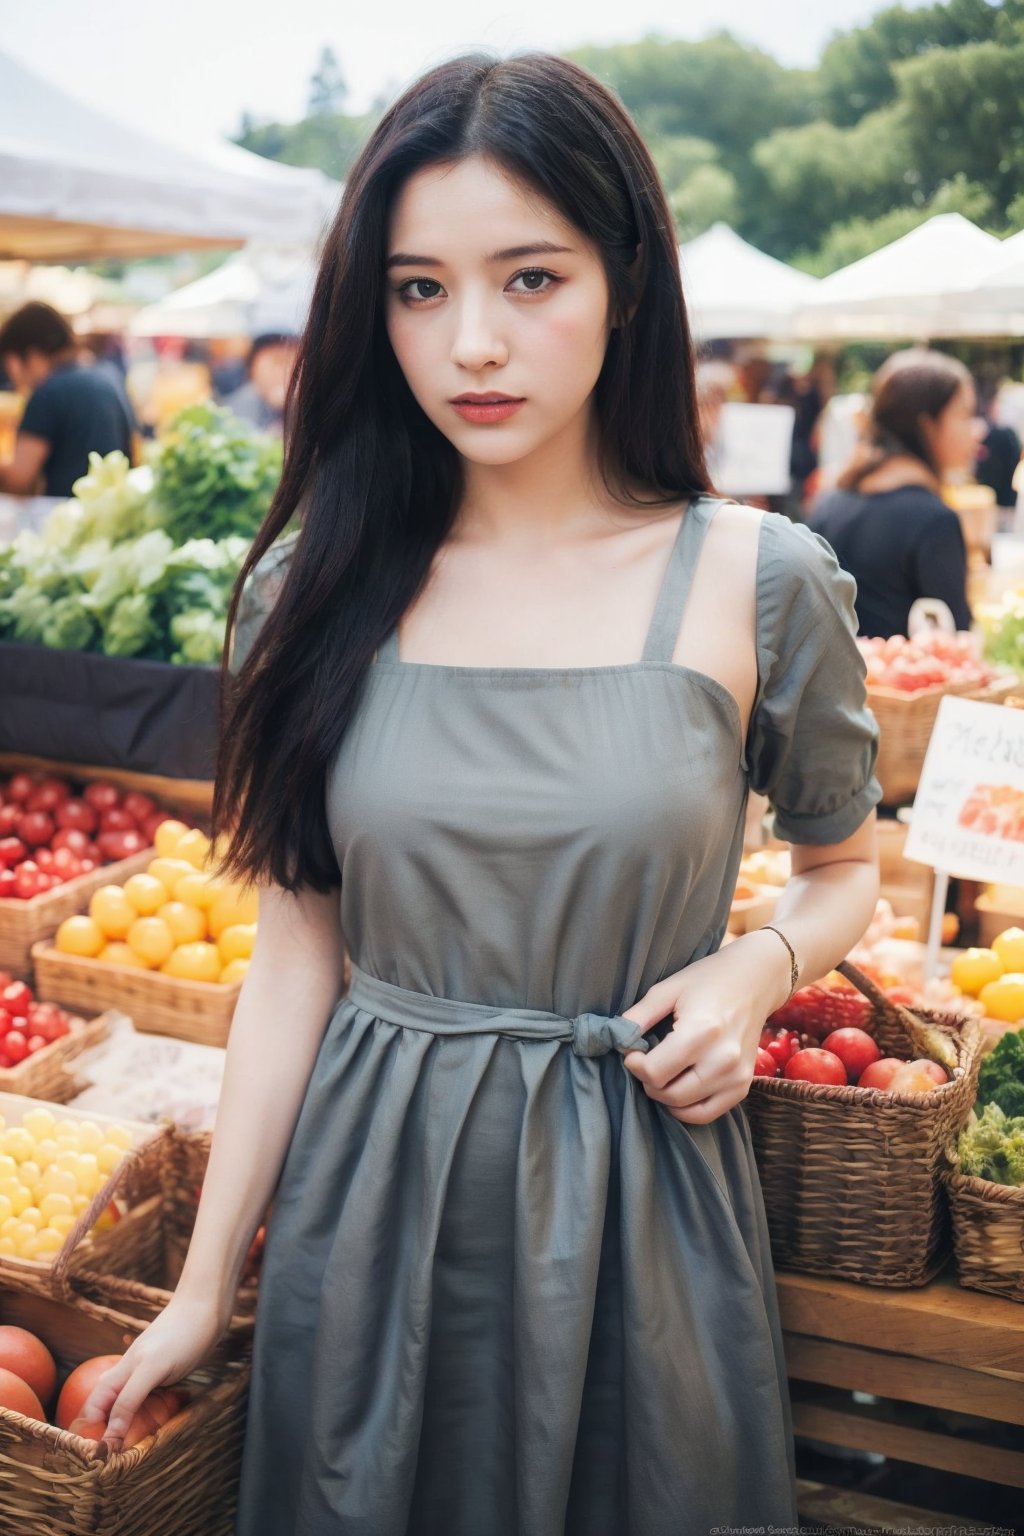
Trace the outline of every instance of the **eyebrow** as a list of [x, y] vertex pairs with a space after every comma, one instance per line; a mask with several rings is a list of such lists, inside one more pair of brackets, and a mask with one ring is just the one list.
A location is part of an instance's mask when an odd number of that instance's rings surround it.
[[[489, 263], [493, 263], [542, 255], [573, 254], [572, 249], [546, 241], [532, 243], [508, 248], [491, 253], [484, 259]], [[386, 270], [401, 266], [437, 267], [444, 265], [439, 259], [434, 257], [400, 252], [392, 255], [387, 259]]]

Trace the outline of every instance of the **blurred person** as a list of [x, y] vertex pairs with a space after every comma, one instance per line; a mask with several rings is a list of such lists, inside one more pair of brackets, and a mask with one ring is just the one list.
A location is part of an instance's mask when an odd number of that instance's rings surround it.
[[127, 378], [127, 390], [145, 434], [149, 438], [161, 436], [175, 416], [184, 408], [209, 400], [214, 392], [204, 343], [177, 337], [158, 337], [153, 339], [151, 355], [137, 357], [130, 366]]
[[232, 393], [244, 385], [248, 376], [248, 362], [251, 346], [248, 336], [210, 338], [209, 343], [209, 365], [215, 400], [220, 404]]
[[14, 389], [28, 398], [16, 435], [13, 458], [0, 465], [0, 491], [18, 495], [70, 496], [75, 482], [87, 472], [89, 454], [119, 450], [132, 458], [134, 425], [125, 395], [97, 369], [82, 364], [70, 324], [55, 308], [40, 302], [30, 302], [14, 313], [0, 329], [0, 359]]
[[998, 410], [998, 388], [993, 380], [977, 380], [976, 385], [979, 416], [986, 432], [978, 447], [975, 477], [978, 482], [991, 488], [995, 494], [997, 506], [1004, 509], [1016, 508], [1017, 494], [1014, 488], [1014, 476], [1021, 458], [1021, 441], [1015, 429], [1001, 421]]
[[266, 333], [255, 337], [249, 358], [247, 382], [224, 399], [223, 404], [237, 416], [262, 431], [283, 434], [285, 406], [288, 386], [299, 350], [298, 337], [287, 333]]
[[978, 445], [975, 390], [969, 371], [955, 359], [922, 347], [893, 354], [875, 375], [864, 437], [832, 490], [817, 502], [809, 524], [829, 542], [841, 564], [857, 581], [856, 610], [861, 634], [872, 636], [906, 635], [910, 608], [922, 596], [946, 602], [959, 629], [968, 629], [972, 621], [966, 593], [967, 555], [960, 518], [940, 497], [943, 480], [971, 471]]
[[818, 428], [822, 413], [835, 392], [835, 371], [833, 359], [826, 354], [817, 353], [814, 357], [810, 368], [804, 373], [788, 373], [779, 394], [779, 401], [793, 406], [795, 414], [790, 466], [792, 487], [789, 499], [791, 512], [798, 514], [803, 504], [807, 487], [818, 467]]

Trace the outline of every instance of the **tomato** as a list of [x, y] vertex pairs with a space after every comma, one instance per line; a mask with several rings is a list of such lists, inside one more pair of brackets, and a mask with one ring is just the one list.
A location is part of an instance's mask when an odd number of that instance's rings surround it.
[[141, 829], [147, 840], [147, 844], [151, 845], [155, 843], [157, 829], [166, 822], [175, 819], [167, 812], [157, 811], [146, 820]]
[[107, 781], [98, 780], [86, 786], [83, 792], [83, 799], [99, 813], [108, 811], [119, 805], [121, 800], [120, 794], [116, 786]]
[[775, 1077], [777, 1073], [777, 1065], [774, 1059], [767, 1050], [758, 1048], [755, 1059], [754, 1076], [762, 1076]]
[[30, 900], [50, 889], [50, 883], [45, 871], [41, 871], [34, 860], [24, 860], [15, 871], [15, 893], [21, 900]]
[[54, 820], [43, 811], [32, 812], [26, 811], [22, 816], [19, 824], [18, 833], [24, 843], [34, 848], [49, 844], [55, 832]]
[[16, 899], [16, 877], [13, 870], [0, 866], [0, 899]]
[[71, 795], [70, 786], [64, 781], [53, 777], [44, 779], [37, 784], [25, 803], [27, 810], [53, 812]]
[[7, 789], [8, 798], [12, 801], [23, 804], [29, 799], [37, 785], [37, 781], [27, 773], [16, 773], [11, 779]]
[[10, 868], [20, 863], [26, 858], [28, 850], [20, 838], [11, 836], [0, 838], [0, 866]]
[[[63, 879], [73, 879], [82, 872], [82, 862], [78, 854], [68, 847], [59, 847], [51, 855], [53, 871], [62, 875]], [[42, 859], [37, 854], [37, 859], [42, 866]]]
[[31, 989], [24, 982], [12, 981], [0, 994], [0, 1004], [12, 1017], [24, 1019], [33, 1000]]
[[0, 1038], [4, 1037], [14, 1025], [14, 1021], [11, 1015], [6, 1008], [0, 1008]]
[[142, 834], [135, 830], [102, 832], [97, 839], [97, 846], [102, 857], [109, 861], [119, 861], [142, 851], [149, 846]]
[[64, 827], [57, 831], [52, 839], [51, 846], [54, 851], [61, 849], [69, 849], [79, 856], [84, 856], [90, 845], [89, 836], [84, 829]]
[[122, 803], [124, 810], [140, 828], [156, 813], [157, 809], [156, 803], [149, 796], [136, 791], [132, 791], [126, 794]]
[[16, 1065], [25, 1058], [28, 1053], [28, 1041], [24, 1031], [11, 1029], [4, 1040], [4, 1048], [9, 1060]]
[[81, 874], [90, 873], [99, 867], [99, 860], [91, 858], [85, 858], [81, 860], [80, 871]]
[[775, 1038], [770, 1040], [764, 1048], [767, 1053], [774, 1061], [779, 1069], [783, 1068], [786, 1063], [799, 1047], [799, 1037], [794, 1031], [783, 1029]]
[[97, 827], [97, 811], [83, 799], [73, 798], [65, 801], [57, 809], [55, 819], [59, 827], [91, 834]]
[[31, 1055], [46, 1047], [49, 1042], [42, 1036], [38, 1034], [33, 1034], [28, 1037], [27, 1044], [27, 1054]]
[[101, 813], [99, 825], [101, 833], [137, 830], [134, 819], [123, 807], [115, 806]]
[[35, 851], [35, 861], [40, 869], [50, 872], [54, 871], [54, 854], [51, 848], [47, 846], [42, 846]]
[[21, 808], [15, 803], [0, 805], [0, 837], [9, 835], [16, 832], [17, 824], [21, 814]]
[[843, 1062], [850, 1081], [856, 1080], [867, 1066], [881, 1059], [881, 1051], [874, 1039], [863, 1030], [853, 1027], [846, 1027], [832, 1032], [822, 1042], [823, 1049], [831, 1052]]
[[831, 1051], [818, 1048], [807, 1048], [796, 1052], [785, 1064], [784, 1073], [786, 1078], [794, 1080], [844, 1085], [848, 1082], [847, 1072], [841, 1060]]

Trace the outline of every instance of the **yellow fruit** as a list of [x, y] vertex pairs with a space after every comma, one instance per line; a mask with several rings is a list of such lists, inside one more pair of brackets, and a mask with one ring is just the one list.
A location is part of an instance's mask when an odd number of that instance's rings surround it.
[[91, 916], [80, 915], [67, 918], [61, 924], [57, 931], [55, 943], [58, 950], [68, 954], [87, 957], [97, 957], [104, 947], [106, 941], [105, 934], [96, 920]]
[[210, 839], [199, 829], [192, 829], [184, 834], [177, 842], [174, 857], [186, 860], [198, 870], [203, 870], [207, 865], [211, 851]]
[[41, 1107], [30, 1110], [25, 1115], [22, 1122], [23, 1127], [34, 1137], [38, 1139], [51, 1137], [56, 1127], [56, 1119], [50, 1111]]
[[99, 1168], [105, 1174], [109, 1174], [118, 1166], [124, 1155], [124, 1149], [106, 1140], [98, 1149], [96, 1153]]
[[154, 841], [158, 856], [162, 858], [175, 858], [179, 840], [190, 830], [188, 826], [180, 821], [172, 819], [161, 823], [156, 829]]
[[13, 1238], [6, 1235], [0, 1235], [0, 1254], [6, 1257], [12, 1257], [16, 1256], [17, 1252]]
[[980, 1000], [988, 1016], [1001, 1021], [1015, 1023], [1024, 1019], [1024, 974], [1011, 972], [981, 988]]
[[244, 981], [248, 972], [250, 961], [244, 957], [230, 960], [224, 967], [219, 977], [221, 984], [236, 984]]
[[108, 884], [94, 892], [89, 902], [89, 914], [98, 925], [107, 939], [119, 940], [124, 938], [137, 914], [120, 886]]
[[258, 892], [252, 887], [231, 886], [218, 893], [209, 913], [209, 929], [212, 937], [217, 940], [225, 929], [237, 925], [255, 924], [258, 916]]
[[69, 1196], [52, 1192], [44, 1195], [40, 1200], [39, 1209], [48, 1224], [54, 1216], [63, 1215], [71, 1215], [73, 1211], [72, 1202]]
[[139, 959], [149, 968], [159, 968], [170, 956], [174, 950], [174, 940], [170, 929], [163, 919], [153, 916], [138, 918], [130, 930], [128, 942]]
[[167, 891], [162, 881], [151, 875], [143, 873], [138, 873], [127, 880], [123, 888], [125, 896], [140, 917], [153, 916], [167, 900]]
[[30, 1223], [38, 1232], [45, 1224], [45, 1220], [40, 1210], [37, 1207], [31, 1206], [22, 1211], [21, 1220], [26, 1223]]
[[32, 1159], [35, 1148], [35, 1139], [24, 1126], [13, 1126], [4, 1131], [3, 1142], [3, 1149], [8, 1156], [13, 1157], [16, 1163], [20, 1164]]
[[184, 875], [176, 882], [173, 893], [174, 900], [206, 911], [213, 903], [222, 887], [207, 874], [193, 870], [190, 874]]
[[34, 1158], [22, 1162], [19, 1169], [19, 1177], [27, 1189], [34, 1192], [41, 1181], [42, 1175], [42, 1169]]
[[105, 1141], [120, 1147], [126, 1150], [132, 1147], [134, 1140], [132, 1132], [122, 1125], [107, 1125], [104, 1130]]
[[1024, 930], [1018, 927], [1011, 927], [996, 937], [992, 944], [992, 949], [998, 957], [1004, 972], [1017, 973], [1024, 972]]
[[35, 1258], [48, 1258], [54, 1256], [62, 1249], [64, 1241], [64, 1235], [48, 1226], [39, 1232], [35, 1246]]
[[10, 1198], [6, 1195], [0, 1195], [0, 1231], [2, 1231], [4, 1222], [13, 1217], [13, 1206]]
[[[128, 942], [122, 941], [112, 941], [106, 945], [98, 958], [103, 962], [123, 966], [132, 966], [145, 968], [143, 963]], [[134, 918], [133, 923], [141, 919]]]
[[970, 948], [955, 957], [951, 967], [951, 981], [961, 992], [976, 997], [985, 986], [1003, 976], [1003, 966], [998, 955], [993, 950], [982, 948]]
[[75, 1173], [52, 1165], [46, 1172], [43, 1179], [43, 1188], [48, 1192], [62, 1194], [70, 1198], [74, 1197], [78, 1191], [78, 1185]]
[[66, 1235], [76, 1223], [77, 1219], [76, 1215], [72, 1213], [66, 1214], [55, 1214], [49, 1220], [49, 1228], [59, 1233], [62, 1237]]
[[163, 973], [184, 979], [209, 982], [219, 982], [222, 967], [219, 952], [215, 945], [207, 942], [195, 942], [178, 946], [170, 957], [161, 967]]
[[155, 878], [159, 879], [164, 886], [167, 898], [172, 896], [178, 880], [188, 874], [195, 872], [192, 864], [181, 858], [157, 858], [152, 861], [148, 867], [148, 873]]
[[207, 922], [205, 914], [200, 908], [175, 899], [164, 904], [159, 910], [158, 916], [166, 922], [172, 934], [176, 945], [201, 941], [207, 937]]
[[237, 959], [250, 959], [253, 952], [257, 930], [255, 923], [235, 924], [223, 929], [216, 940], [224, 964]]

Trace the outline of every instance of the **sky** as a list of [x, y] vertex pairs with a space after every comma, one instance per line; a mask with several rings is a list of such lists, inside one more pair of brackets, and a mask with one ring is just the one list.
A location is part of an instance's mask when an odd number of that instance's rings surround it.
[[581, 44], [636, 40], [648, 34], [695, 39], [724, 28], [791, 65], [812, 66], [830, 35], [867, 21], [887, 0], [720, 0], [549, 0], [548, 4], [488, 8], [474, 0], [384, 0], [380, 5], [345, 5], [336, 0], [287, 0], [279, 7], [260, 0], [90, 0], [0, 0], [0, 49], [90, 105], [164, 139], [193, 148], [236, 131], [243, 109], [260, 119], [291, 121], [303, 116], [309, 79], [324, 44], [335, 49], [350, 89], [349, 110], [363, 110], [382, 92], [389, 94], [437, 61], [479, 45], [505, 53], [534, 47], [560, 52]]

